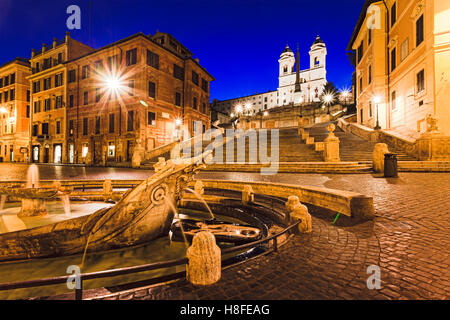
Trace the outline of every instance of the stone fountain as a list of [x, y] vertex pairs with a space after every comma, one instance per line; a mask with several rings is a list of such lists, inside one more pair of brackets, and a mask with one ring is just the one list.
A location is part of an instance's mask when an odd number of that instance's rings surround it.
[[[22, 217], [43, 216], [47, 215], [47, 210], [45, 205], [45, 201], [57, 197], [63, 198], [64, 194], [60, 185], [46, 186], [39, 186], [39, 176], [38, 167], [34, 164], [29, 167], [27, 178], [27, 182], [25, 186], [16, 186], [0, 187], [0, 194], [19, 199], [21, 199], [22, 204], [20, 212], [17, 216]], [[67, 205], [63, 205], [67, 214]]]

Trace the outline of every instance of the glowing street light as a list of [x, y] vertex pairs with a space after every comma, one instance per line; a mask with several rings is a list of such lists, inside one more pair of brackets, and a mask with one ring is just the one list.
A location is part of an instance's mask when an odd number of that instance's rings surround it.
[[175, 118], [175, 122], [176, 126], [180, 126], [182, 123], [181, 119], [177, 118], [176, 120]]
[[266, 117], [268, 116], [268, 112], [266, 111], [264, 111], [263, 116]]
[[243, 110], [241, 105], [237, 105], [235, 109], [236, 109], [236, 113], [242, 113]]
[[379, 120], [378, 105], [381, 101], [381, 97], [379, 96], [374, 96], [373, 101], [376, 105], [377, 120], [374, 129], [377, 130], [381, 129], [380, 125], [379, 124]]
[[0, 113], [7, 113], [8, 112], [6, 108], [5, 107], [1, 107], [0, 109]]
[[333, 100], [334, 99], [334, 95], [330, 94], [332, 93], [327, 93], [324, 97], [324, 102], [326, 103], [327, 107], [327, 114], [329, 114], [330, 113], [329, 108], [330, 104]]

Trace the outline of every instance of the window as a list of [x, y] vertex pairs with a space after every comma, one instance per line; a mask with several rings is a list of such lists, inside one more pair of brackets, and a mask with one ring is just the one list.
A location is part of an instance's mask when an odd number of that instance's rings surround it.
[[37, 136], [38, 134], [38, 125], [36, 124], [34, 124], [32, 128], [32, 134], [33, 136]]
[[10, 101], [15, 100], [15, 89], [11, 89], [10, 92]]
[[61, 64], [63, 61], [63, 54], [62, 53], [58, 53], [57, 64]]
[[175, 95], [175, 105], [177, 106], [181, 106], [181, 94], [178, 92], [176, 92]]
[[95, 134], [100, 134], [101, 122], [100, 118], [101, 117], [97, 116], [95, 118]]
[[159, 69], [159, 55], [156, 54], [149, 50], [147, 50], [147, 65], [148, 65], [156, 69]]
[[396, 3], [394, 3], [391, 8], [391, 27], [396, 23], [397, 13], [396, 7]]
[[178, 65], [174, 64], [173, 75], [176, 78], [183, 81], [184, 79], [184, 68], [179, 67]]
[[206, 103], [202, 103], [202, 113], [206, 113]]
[[109, 142], [108, 149], [108, 156], [110, 157], [114, 157], [115, 155], [115, 144], [114, 146], [113, 142]]
[[116, 68], [118, 64], [118, 55], [113, 55], [115, 56], [111, 56], [107, 58], [107, 63], [109, 71], [110, 70], [112, 70]]
[[202, 80], [202, 89], [204, 92], [208, 92], [208, 86], [209, 88], [208, 81], [204, 79], [203, 79]]
[[7, 75], [4, 79], [4, 85], [7, 86], [9, 85], [9, 78]]
[[156, 98], [156, 84], [153, 82], [149, 81], [149, 89], [148, 93], [149, 97]]
[[10, 76], [10, 84], [14, 84], [15, 82], [15, 73], [12, 73]]
[[51, 110], [51, 99], [45, 99], [44, 102], [44, 111], [48, 111]]
[[97, 104], [99, 102], [101, 98], [100, 90], [101, 89], [97, 88], [95, 90], [95, 98], [96, 96], [95, 100]]
[[193, 109], [196, 110], [197, 110], [197, 99], [195, 96], [193, 99]]
[[396, 107], [396, 91], [393, 91], [391, 94], [391, 103], [392, 109], [393, 111]]
[[129, 66], [133, 65], [137, 63], [137, 50], [135, 47], [134, 49], [128, 50], [126, 53], [126, 65]]
[[416, 22], [416, 47], [420, 45], [423, 42], [424, 38], [424, 18], [422, 14]]
[[47, 123], [42, 123], [42, 135], [48, 135], [49, 130], [48, 130], [49, 128], [49, 124]]
[[403, 61], [409, 54], [409, 38], [406, 38], [401, 45], [400, 61]]
[[74, 95], [69, 95], [69, 107], [74, 107]]
[[89, 78], [90, 74], [90, 66], [88, 65], [84, 66], [82, 68], [82, 79], [84, 79]]
[[372, 105], [372, 101], [369, 101], [369, 116], [371, 119], [372, 115], [372, 109], [373, 111]]
[[98, 72], [96, 73], [103, 71], [103, 65], [102, 60], [98, 60], [94, 62], [94, 68], [95, 72]]
[[370, 45], [372, 41], [372, 29], [369, 28], [368, 31], [368, 44]]
[[88, 100], [88, 93], [86, 90], [83, 95], [83, 101], [84, 105], [88, 105], [89, 101]]
[[87, 143], [84, 143], [82, 146], [82, 158], [85, 158], [87, 155], [89, 148]]
[[363, 88], [363, 83], [362, 79], [363, 81], [362, 77], [360, 77], [359, 82], [359, 92], [361, 95]]
[[391, 71], [394, 71], [396, 67], [396, 48], [394, 48], [391, 52]]
[[357, 50], [357, 57], [358, 63], [362, 60], [364, 47], [364, 43], [363, 40]]
[[61, 132], [61, 123], [62, 122], [58, 121], [56, 123], [56, 134], [60, 134]]
[[133, 127], [134, 121], [134, 111], [128, 111], [127, 124], [127, 131], [133, 131], [134, 129], [134, 125]]
[[47, 90], [51, 88], [51, 78], [48, 78], [44, 79], [44, 90]]
[[61, 108], [63, 105], [63, 96], [57, 96], [55, 99], [55, 109]]
[[368, 71], [368, 83], [371, 84], [372, 80], [372, 67], [370, 64]]
[[114, 133], [115, 129], [115, 116], [114, 114], [110, 114], [109, 117], [109, 133]]
[[55, 87], [57, 87], [62, 86], [63, 82], [63, 73], [58, 73], [60, 74], [55, 75]]
[[76, 80], [76, 70], [69, 70], [68, 75], [68, 82], [71, 83], [75, 82]]
[[40, 101], [35, 101], [34, 104], [34, 113], [39, 113], [40, 111]]
[[88, 118], [83, 118], [83, 135], [86, 135], [84, 136], [88, 135]]
[[73, 120], [69, 120], [69, 135], [72, 136], [73, 136], [74, 132], [74, 122]]
[[129, 92], [128, 92], [130, 96], [134, 96], [134, 89], [135, 85], [134, 80], [129, 80], [128, 84], [129, 90]]
[[156, 114], [153, 112], [148, 112], [148, 125], [155, 126], [156, 126]]
[[41, 92], [40, 91], [40, 81], [35, 81], [37, 82], [33, 82], [33, 93]]
[[196, 85], [198, 86], [199, 84], [199, 77], [197, 73], [193, 71], [192, 72], [192, 82]]
[[425, 85], [424, 70], [422, 70], [418, 73], [417, 74], [417, 93], [420, 93], [424, 91], [425, 89]]
[[30, 118], [30, 107], [28, 104], [26, 107], [26, 118]]

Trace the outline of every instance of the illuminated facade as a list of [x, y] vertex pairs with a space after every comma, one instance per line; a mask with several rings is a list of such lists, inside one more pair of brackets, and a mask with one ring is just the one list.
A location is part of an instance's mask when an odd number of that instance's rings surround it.
[[[324, 86], [327, 82], [326, 77], [326, 60], [327, 50], [325, 44], [318, 35], [309, 52], [309, 69], [296, 71], [296, 61], [299, 65], [300, 56], [297, 49], [297, 59], [288, 45], [284, 49], [278, 61], [279, 65], [279, 85], [277, 90], [248, 96], [221, 101], [215, 101], [215, 107], [217, 111], [229, 114], [241, 113], [248, 113], [253, 114], [265, 110], [280, 106], [284, 106], [303, 103], [318, 102]], [[298, 82], [300, 91], [296, 90], [296, 83]]]
[[29, 60], [17, 58], [12, 61], [6, 63], [0, 66], [0, 159], [4, 162], [26, 162], [28, 157], [29, 137], [30, 99], [30, 91], [29, 82], [26, 78], [31, 74]]
[[97, 165], [131, 162], [136, 147], [143, 149], [144, 155], [156, 147], [169, 143], [182, 136], [184, 127], [192, 136], [194, 128], [194, 121], [201, 121], [201, 130], [208, 130], [210, 121], [209, 104], [209, 84], [214, 78], [192, 57], [192, 53], [169, 34], [159, 32], [152, 36], [139, 33], [116, 42], [65, 63], [68, 73], [67, 95], [68, 163], [83, 163]]
[[385, 1], [366, 1], [362, 12], [348, 47], [355, 52], [357, 116], [358, 122], [373, 128], [378, 123], [382, 129], [388, 129], [403, 133], [419, 134], [425, 132], [427, 127], [426, 119], [429, 114], [437, 119], [438, 127], [443, 134], [450, 134], [450, 110], [448, 101], [450, 97], [450, 2], [443, 0], [389, 0]]
[[31, 88], [31, 134], [29, 143], [31, 151], [30, 157], [31, 162], [48, 163], [67, 163], [67, 153], [66, 135], [67, 129], [66, 117], [67, 105], [66, 97], [67, 87], [67, 66], [63, 63], [92, 51], [92, 48], [77, 41], [71, 38], [68, 32], [63, 40], [54, 39], [52, 46], [47, 47], [44, 43], [41, 51], [32, 50], [32, 55], [30, 60], [32, 73], [28, 78]]

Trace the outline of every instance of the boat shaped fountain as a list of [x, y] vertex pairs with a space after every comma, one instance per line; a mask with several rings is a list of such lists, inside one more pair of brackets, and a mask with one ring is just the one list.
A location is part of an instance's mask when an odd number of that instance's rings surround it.
[[[180, 200], [183, 191], [192, 179], [194, 173], [202, 167], [203, 158], [209, 154], [205, 153], [196, 158], [182, 159], [176, 162], [169, 160], [150, 177], [134, 188], [125, 193], [121, 200], [112, 207], [99, 210], [89, 215], [67, 220], [52, 224], [25, 230], [0, 234], [0, 261], [6, 261], [69, 255], [90, 251], [101, 251], [131, 246], [147, 242], [168, 233], [175, 214], [171, 208], [170, 201], [176, 204]], [[31, 188], [37, 190], [27, 190], [3, 190], [4, 193], [22, 196], [26, 195], [28, 199], [41, 199], [58, 195], [58, 189], [49, 189]]]

